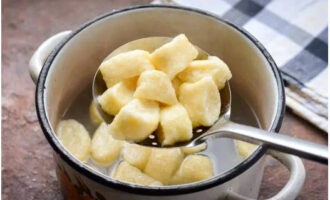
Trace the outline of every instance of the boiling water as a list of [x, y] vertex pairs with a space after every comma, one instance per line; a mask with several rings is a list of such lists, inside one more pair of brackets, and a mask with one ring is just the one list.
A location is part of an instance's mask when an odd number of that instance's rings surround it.
[[[238, 154], [236, 149], [234, 140], [225, 138], [220, 138], [216, 139], [207, 141], [207, 149], [197, 154], [201, 154], [209, 156], [213, 161], [214, 165], [214, 169], [215, 175], [223, 173], [233, 168], [243, 160]], [[83, 124], [91, 135], [91, 137], [97, 127], [93, 126], [90, 121], [89, 116], [89, 106], [92, 100], [91, 85], [90, 85], [80, 94], [69, 108], [64, 117], [64, 119], [74, 119], [78, 121]], [[232, 91], [232, 105], [231, 120], [239, 123], [257, 127], [259, 127], [259, 123], [257, 118], [254, 112], [244, 99], [239, 96], [235, 91]], [[90, 159], [87, 164], [93, 169], [99, 172], [104, 174], [109, 175], [114, 167], [120, 160], [108, 168], [97, 167]]]

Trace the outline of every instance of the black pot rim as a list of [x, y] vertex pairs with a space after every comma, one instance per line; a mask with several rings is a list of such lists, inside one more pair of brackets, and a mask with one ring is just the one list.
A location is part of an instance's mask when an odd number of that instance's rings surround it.
[[263, 156], [267, 149], [266, 145], [259, 146], [255, 152], [242, 162], [232, 169], [223, 174], [214, 177], [210, 179], [192, 184], [161, 187], [158, 188], [154, 187], [138, 186], [114, 180], [104, 175], [99, 175], [94, 173], [83, 164], [79, 162], [64, 149], [57, 139], [52, 129], [46, 113], [44, 100], [45, 84], [50, 66], [60, 50], [63, 48], [66, 43], [82, 30], [94, 23], [109, 16], [133, 10], [156, 8], [163, 9], [175, 9], [193, 12], [213, 18], [232, 27], [241, 33], [246, 37], [257, 47], [267, 60], [272, 70], [278, 86], [278, 106], [275, 118], [271, 126], [271, 130], [275, 131], [279, 131], [283, 119], [285, 107], [285, 99], [283, 81], [280, 73], [273, 59], [261, 43], [253, 36], [245, 30], [213, 14], [197, 9], [179, 6], [167, 5], [140, 5], [122, 9], [105, 14], [82, 25], [81, 27], [74, 31], [57, 46], [48, 57], [39, 76], [36, 91], [36, 109], [40, 125], [48, 141], [57, 154], [67, 163], [73, 168], [85, 176], [103, 185], [126, 192], [143, 195], [151, 195], [164, 196], [190, 193], [200, 191], [224, 183], [241, 174], [249, 168]]

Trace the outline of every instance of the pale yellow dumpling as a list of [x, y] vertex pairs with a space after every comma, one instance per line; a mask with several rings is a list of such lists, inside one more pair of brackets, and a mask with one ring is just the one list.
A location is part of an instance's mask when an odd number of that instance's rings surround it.
[[119, 156], [122, 148], [123, 142], [124, 141], [117, 140], [112, 137], [107, 124], [103, 123], [97, 128], [98, 129], [94, 132], [91, 144], [91, 155], [94, 162], [101, 166], [110, 166]]
[[181, 83], [182, 85], [182, 81], [177, 77], [175, 77], [172, 81], [172, 85], [175, 91], [177, 98], [179, 94], [179, 90]]
[[183, 161], [173, 177], [172, 176], [171, 184], [179, 184], [190, 183], [204, 180], [209, 178], [213, 176], [213, 165], [211, 159], [206, 156], [200, 155], [188, 155]]
[[103, 122], [103, 120], [98, 111], [95, 104], [94, 104], [92, 100], [89, 107], [89, 116], [91, 123], [95, 126], [97, 126]]
[[207, 146], [206, 143], [203, 143], [196, 146], [192, 147], [181, 147], [182, 152], [185, 154], [190, 155], [188, 154], [193, 154], [198, 153], [206, 149]]
[[208, 60], [195, 60], [191, 62], [185, 70], [179, 73], [178, 76], [182, 82], [194, 82], [198, 81], [207, 76], [208, 76], [212, 77], [218, 88], [218, 89], [222, 89], [227, 81], [232, 77], [232, 75], [227, 65], [221, 60], [218, 57], [214, 56], [209, 56]]
[[169, 42], [163, 45], [154, 51], [151, 55], [151, 61], [157, 70], [160, 70], [164, 72], [172, 79], [180, 72], [184, 70], [190, 62], [196, 58], [198, 54], [197, 49], [192, 45], [184, 34], [180, 34], [174, 38]]
[[254, 144], [248, 143], [243, 141], [237, 140], [235, 140], [237, 150], [240, 156], [245, 159], [246, 158], [249, 156], [250, 156], [250, 154], [254, 152], [258, 146]]
[[175, 104], [177, 105], [162, 107], [160, 111], [160, 124], [157, 132], [161, 141], [162, 145], [172, 145], [176, 143], [176, 142], [180, 142], [187, 141], [191, 139], [193, 135], [192, 132], [192, 124], [188, 114], [185, 108], [180, 104]]
[[113, 137], [117, 139], [133, 141], [137, 142], [143, 140], [149, 136], [152, 132], [156, 130], [159, 122], [159, 107], [158, 103], [148, 100], [134, 99], [125, 105], [115, 117], [113, 121], [110, 125], [110, 131]]
[[192, 83], [184, 83], [180, 86], [179, 99], [180, 102], [186, 109], [192, 122], [193, 127], [204, 126], [211, 126], [219, 117], [221, 105], [220, 99], [220, 95], [218, 89], [216, 85], [211, 77], [205, 77], [199, 81]]
[[133, 166], [138, 168], [143, 171], [147, 163], [151, 152], [151, 148], [146, 147], [139, 145], [127, 143], [125, 143], [123, 151], [123, 159]]
[[58, 125], [57, 124], [56, 132], [59, 139], [65, 148], [75, 157], [79, 160], [81, 161], [85, 161], [89, 158], [90, 154], [91, 140], [88, 132], [82, 124], [81, 125], [78, 121], [71, 119], [67, 119], [69, 120], [64, 120], [60, 121]]
[[146, 166], [144, 170], [145, 173], [155, 179], [160, 181], [164, 184], [168, 184], [169, 183], [171, 178], [180, 165], [184, 157], [184, 155], [180, 149], [181, 148], [160, 149], [162, 148], [153, 148]]
[[176, 104], [178, 102], [176, 96], [175, 91], [169, 78], [164, 72], [156, 70], [150, 70], [143, 72], [138, 79], [137, 88], [134, 94], [134, 97], [139, 98], [153, 100], [158, 101], [158, 102], [170, 105]]
[[163, 184], [162, 183], [143, 173], [142, 171], [126, 162], [127, 161], [122, 161], [115, 170], [114, 173], [112, 173], [111, 177], [117, 180], [119, 180], [125, 182], [132, 183], [140, 185], [149, 186], [160, 186]]
[[120, 82], [109, 88], [101, 95], [98, 97], [98, 101], [101, 107], [104, 111], [110, 115], [115, 115], [119, 112], [122, 107], [128, 103], [133, 99], [133, 95], [135, 91], [136, 85], [136, 78], [132, 78]]
[[149, 52], [141, 50], [134, 50], [119, 54], [103, 62], [100, 66], [100, 70], [103, 76], [104, 81], [105, 81], [108, 88], [121, 81], [125, 79], [131, 78], [140, 75], [143, 71], [152, 69], [154, 68], [150, 61], [150, 56]]

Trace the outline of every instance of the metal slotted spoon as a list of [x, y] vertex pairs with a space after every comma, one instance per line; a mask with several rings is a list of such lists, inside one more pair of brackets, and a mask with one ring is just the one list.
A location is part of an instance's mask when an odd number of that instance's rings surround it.
[[[222, 104], [220, 116], [216, 123], [210, 127], [198, 127], [193, 130], [193, 137], [190, 141], [177, 143], [171, 146], [167, 146], [164, 148], [179, 147], [193, 147], [202, 143], [209, 139], [222, 138], [230, 138], [240, 140], [259, 145], [266, 144], [269, 148], [283, 152], [296, 155], [304, 158], [325, 164], [328, 164], [328, 151], [327, 146], [318, 144], [281, 134], [279, 134], [250, 126], [236, 123], [230, 120], [231, 110], [231, 92], [229, 83], [227, 82], [224, 88], [220, 91], [221, 103]], [[130, 42], [120, 47], [111, 53], [105, 60], [113, 56], [126, 51], [136, 49], [139, 47], [150, 52], [170, 40], [172, 38], [160, 37], [153, 37], [149, 38], [144, 38]], [[104, 121], [108, 124], [112, 122], [113, 117], [104, 112], [97, 100], [97, 97], [105, 91], [106, 87], [99, 69], [97, 70], [93, 82], [93, 97], [96, 107]], [[157, 134], [153, 133], [153, 137], [148, 138], [144, 141], [137, 143], [141, 145], [152, 147], [162, 147], [158, 141]], [[206, 52], [197, 47], [199, 54], [198, 59], [205, 59], [209, 56]]]

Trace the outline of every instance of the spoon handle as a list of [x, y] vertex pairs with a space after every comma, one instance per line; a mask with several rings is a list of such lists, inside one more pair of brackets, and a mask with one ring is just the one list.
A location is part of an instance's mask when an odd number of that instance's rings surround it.
[[234, 139], [242, 140], [248, 142], [260, 145], [265, 144], [270, 148], [283, 152], [296, 155], [304, 158], [325, 164], [329, 163], [328, 162], [328, 148], [327, 146], [314, 143], [285, 135], [267, 131], [257, 128], [245, 125], [239, 124], [229, 121], [227, 121], [217, 130], [211, 132], [206, 135], [213, 137], [226, 137]]

